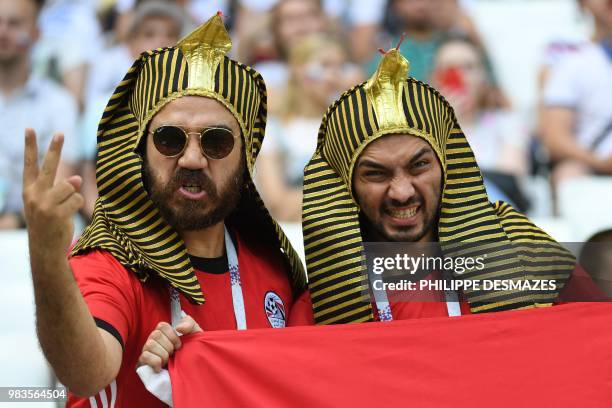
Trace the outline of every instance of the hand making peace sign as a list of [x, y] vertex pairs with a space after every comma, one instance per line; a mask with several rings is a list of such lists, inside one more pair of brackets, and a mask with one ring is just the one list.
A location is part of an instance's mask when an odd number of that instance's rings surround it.
[[25, 134], [24, 166], [23, 177], [23, 191], [24, 213], [29, 235], [31, 256], [35, 253], [42, 256], [40, 252], [53, 251], [62, 251], [66, 254], [72, 239], [74, 228], [73, 217], [84, 204], [83, 196], [79, 192], [82, 181], [81, 176], [72, 176], [64, 180], [55, 180], [60, 159], [64, 138], [63, 134], [57, 132], [53, 137], [48, 150], [45, 155], [42, 166], [38, 167], [38, 150], [35, 131], [31, 129], [26, 129]]

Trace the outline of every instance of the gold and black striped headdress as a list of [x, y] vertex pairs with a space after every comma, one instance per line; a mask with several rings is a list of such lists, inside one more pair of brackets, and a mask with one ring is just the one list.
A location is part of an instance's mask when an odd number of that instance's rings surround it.
[[[351, 190], [353, 168], [360, 154], [369, 143], [387, 134], [407, 134], [422, 138], [431, 145], [443, 169], [444, 179], [438, 230], [440, 243], [445, 255], [452, 256], [461, 252], [462, 243], [486, 244], [488, 253], [487, 267], [483, 271], [466, 273], [465, 279], [557, 279], [558, 290], [564, 285], [574, 265], [574, 259], [550, 237], [505, 202], [490, 203], [483, 184], [482, 176], [471, 149], [448, 102], [433, 88], [408, 76], [409, 63], [395, 48], [384, 55], [376, 73], [368, 81], [349, 90], [330, 106], [324, 117], [319, 131], [317, 149], [305, 170], [303, 208], [303, 228], [307, 267], [316, 323], [324, 324], [368, 321], [372, 319], [372, 309], [367, 293], [367, 275], [364, 271], [363, 241], [359, 220], [360, 210]], [[505, 291], [501, 292], [465, 291], [472, 313], [533, 307], [552, 303], [558, 293]], [[539, 251], [555, 258], [555, 266], [551, 267], [551, 257], [537, 256]], [[517, 243], [524, 243], [526, 247], [516, 248]]]
[[72, 250], [73, 256], [96, 248], [106, 250], [113, 254], [123, 266], [136, 273], [143, 282], [153, 274], [161, 277], [195, 303], [204, 303], [204, 298], [183, 242], [174, 229], [168, 225], [150, 199], [144, 187], [142, 175], [143, 158], [137, 149], [152, 117], [170, 101], [188, 94], [212, 98], [220, 102], [233, 114], [240, 126], [246, 153], [247, 171], [240, 201], [228, 221], [238, 227], [246, 226], [257, 233], [257, 239], [268, 242], [287, 256], [290, 281], [295, 292], [299, 294], [305, 287], [305, 275], [300, 261], [281, 229], [269, 216], [252, 182], [253, 167], [263, 139], [267, 114], [265, 85], [260, 74], [248, 67], [225, 56], [231, 46], [231, 41], [219, 13], [173, 47], [144, 52], [132, 66], [110, 99], [99, 125], [97, 139], [97, 183], [99, 194], [92, 221]]

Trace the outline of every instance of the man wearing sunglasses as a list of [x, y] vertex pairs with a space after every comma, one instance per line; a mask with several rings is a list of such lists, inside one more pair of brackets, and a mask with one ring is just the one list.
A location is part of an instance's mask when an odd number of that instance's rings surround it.
[[181, 346], [175, 331], [185, 334], [201, 329], [212, 330], [281, 327], [291, 324], [309, 323], [312, 319], [302, 264], [283, 233], [266, 211], [252, 182], [253, 165], [262, 143], [266, 117], [266, 89], [260, 74], [225, 56], [232, 44], [218, 14], [175, 46], [143, 53], [130, 69], [109, 102], [98, 128], [97, 183], [99, 194], [92, 221], [71, 249], [71, 258], [66, 260], [73, 232], [72, 217], [83, 203], [80, 177], [54, 182], [64, 137], [56, 134], [39, 170], [34, 131], [27, 130], [24, 169], [24, 197], [37, 315], [37, 327], [41, 346], [60, 381], [72, 391], [67, 406], [162, 406], [161, 402], [148, 392], [134, 371], [144, 347], [142, 362], [160, 369], [168, 356]]

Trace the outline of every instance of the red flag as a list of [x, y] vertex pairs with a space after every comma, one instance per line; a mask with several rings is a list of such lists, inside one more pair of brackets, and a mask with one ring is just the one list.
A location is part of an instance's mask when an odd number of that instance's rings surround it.
[[403, 406], [426, 407], [610, 407], [612, 402], [612, 303], [580, 303], [540, 309], [443, 318], [347, 325], [298, 327], [275, 330], [259, 330], [207, 332], [185, 337], [181, 348], [169, 365], [175, 407], [213, 406], [218, 407], [382, 407]]

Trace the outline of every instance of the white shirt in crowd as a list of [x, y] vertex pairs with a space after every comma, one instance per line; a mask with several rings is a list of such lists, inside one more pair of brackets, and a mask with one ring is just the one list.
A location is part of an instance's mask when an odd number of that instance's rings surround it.
[[317, 143], [317, 136], [320, 125], [320, 119], [298, 118], [287, 121], [282, 121], [272, 117], [268, 119], [266, 127], [266, 135], [260, 155], [275, 154], [279, 154], [282, 161], [283, 178], [287, 184], [295, 188], [302, 188], [304, 168], [310, 160], [316, 149]]
[[96, 8], [97, 0], [47, 0], [39, 18], [39, 25], [41, 32], [41, 37], [34, 47], [34, 65], [37, 72], [47, 73], [49, 69], [46, 65], [54, 59], [60, 74], [83, 64], [94, 63], [102, 46], [101, 30], [96, 15]]
[[[493, 170], [521, 174], [521, 169], [516, 167], [516, 163], [512, 162], [514, 156], [508, 156], [508, 151], [518, 151], [526, 153], [528, 146], [528, 129], [521, 123], [520, 119], [515, 113], [499, 110], [488, 110], [480, 113], [475, 124], [471, 126], [462, 123], [462, 128], [472, 149], [479, 167], [484, 170]], [[513, 167], [517, 171], [510, 171]]]
[[118, 85], [122, 80], [134, 62], [134, 58], [125, 44], [120, 44], [101, 52], [98, 64], [92, 65], [86, 87], [85, 103], [85, 109], [81, 118], [79, 131], [80, 137], [81, 154], [83, 159], [91, 160], [95, 160], [97, 137], [97, 129], [104, 110], [110, 98]]
[[56, 131], [62, 131], [66, 137], [62, 151], [62, 160], [68, 163], [75, 163], [79, 158], [79, 143], [75, 130], [78, 112], [76, 103], [70, 94], [58, 85], [51, 81], [33, 74], [23, 88], [18, 90], [9, 96], [0, 93], [0, 158], [0, 204], [3, 204], [0, 212], [16, 212], [22, 209], [22, 179], [24, 144], [24, 128], [32, 128], [36, 131], [39, 151], [39, 163], [41, 163], [53, 135]]
[[[544, 105], [550, 107], [563, 107], [573, 110], [576, 116], [576, 123], [574, 131], [578, 142], [582, 147], [590, 148], [592, 144], [612, 122], [612, 105], [610, 101], [612, 93], [612, 61], [600, 45], [591, 43], [582, 46], [574, 52], [565, 54], [556, 66], [551, 67], [552, 70], [544, 91]], [[595, 151], [602, 158], [612, 155], [612, 130], [608, 130], [606, 138], [599, 145]]]

